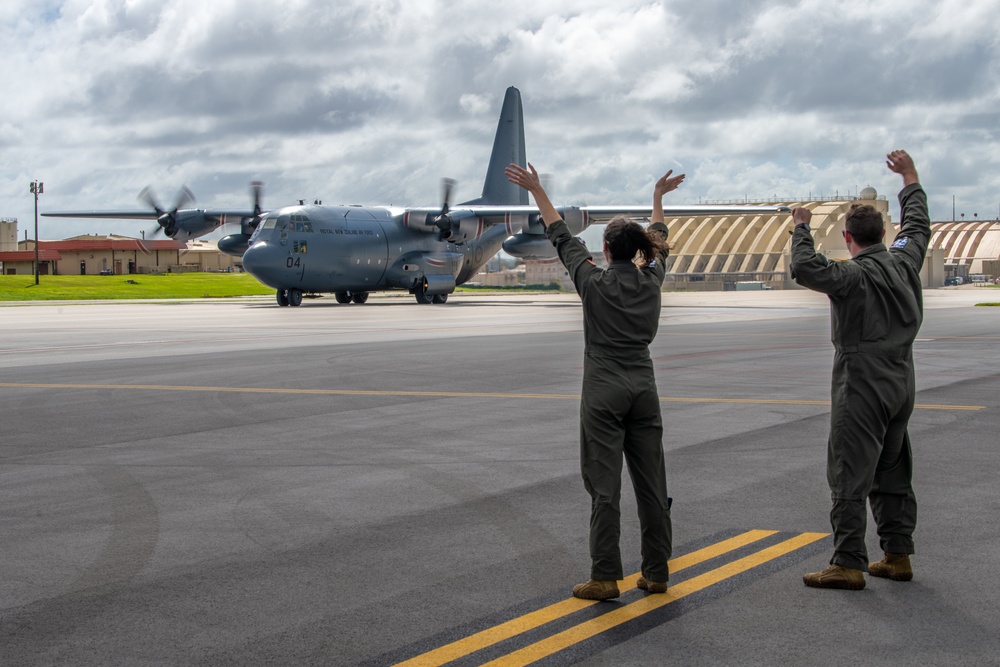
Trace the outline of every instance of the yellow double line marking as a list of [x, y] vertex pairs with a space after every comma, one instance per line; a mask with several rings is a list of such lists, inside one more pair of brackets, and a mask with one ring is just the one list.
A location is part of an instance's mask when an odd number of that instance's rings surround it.
[[[404, 390], [357, 390], [232, 387], [116, 384], [20, 383], [0, 383], [1, 388], [80, 389], [168, 391], [234, 393], [265, 394], [379, 396], [446, 398], [548, 399], [553, 400], [580, 400], [580, 394], [513, 393]], [[666, 403], [730, 403], [737, 404], [830, 406], [830, 401], [795, 399], [775, 399], [696, 397], [661, 397], [660, 401]], [[950, 405], [916, 404], [915, 409], [974, 411], [985, 409], [983, 405]]]
[[[651, 594], [508, 654], [485, 665], [509, 667], [529, 664], [703, 589], [826, 537], [827, 533], [803, 533], [797, 536], [682, 582], [670, 585], [665, 594]], [[445, 664], [596, 604], [592, 601], [569, 598], [399, 663], [397, 667], [431, 667]], [[779, 531], [753, 530], [669, 561], [669, 569], [672, 574], [773, 535]], [[619, 588], [623, 594], [633, 589], [640, 574], [636, 573], [626, 578]]]

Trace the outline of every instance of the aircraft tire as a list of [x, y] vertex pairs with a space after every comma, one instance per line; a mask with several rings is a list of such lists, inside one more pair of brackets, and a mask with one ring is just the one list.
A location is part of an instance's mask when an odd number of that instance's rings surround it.
[[418, 288], [414, 293], [417, 303], [422, 305], [429, 304], [433, 303], [433, 295], [428, 295], [423, 288]]
[[361, 293], [356, 293], [352, 295], [352, 299], [354, 303], [359, 304], [363, 304], [368, 300], [369, 296], [369, 292], [359, 292]]
[[445, 303], [448, 299], [449, 294], [440, 294], [432, 296], [433, 303], [437, 304], [441, 304]]
[[339, 304], [347, 304], [351, 302], [352, 298], [351, 294], [347, 292], [335, 292], [335, 298]]
[[285, 290], [277, 290], [276, 296], [277, 304], [281, 307], [285, 307], [289, 305], [288, 292]]
[[303, 298], [303, 294], [301, 290], [293, 288], [287, 291], [287, 295], [288, 305], [293, 307], [297, 307], [301, 305]]

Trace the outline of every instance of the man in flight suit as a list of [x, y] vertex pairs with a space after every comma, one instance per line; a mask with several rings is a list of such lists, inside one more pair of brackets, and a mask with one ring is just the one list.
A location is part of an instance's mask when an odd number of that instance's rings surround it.
[[[805, 574], [804, 583], [810, 587], [858, 590], [865, 588], [864, 573], [906, 582], [913, 577], [908, 555], [914, 553], [912, 537], [918, 512], [912, 486], [912, 452], [906, 425], [914, 407], [915, 390], [912, 345], [922, 321], [922, 293], [920, 272], [931, 234], [926, 197], [912, 159], [904, 150], [887, 154], [887, 167], [902, 176], [900, 231], [888, 249], [883, 243], [885, 231], [881, 215], [869, 205], [853, 205], [846, 215], [844, 236], [851, 260], [831, 261], [816, 252], [809, 226], [811, 212], [803, 208], [794, 208], [791, 259], [792, 276], [799, 285], [827, 294], [831, 305], [832, 341], [835, 347], [831, 399], [831, 426], [828, 444], [827, 475], [832, 494], [831, 522], [834, 539], [834, 555], [825, 571]], [[880, 562], [868, 563], [866, 547], [866, 499], [870, 502], [884, 556]]]
[[[512, 163], [506, 171], [509, 180], [528, 190], [536, 201], [547, 236], [572, 279], [583, 304], [583, 326], [585, 345], [584, 375], [580, 411], [581, 468], [585, 487], [591, 496], [590, 551], [592, 562], [590, 581], [574, 586], [573, 595], [584, 599], [602, 600], [620, 596], [617, 581], [624, 577], [619, 545], [623, 455], [632, 479], [637, 502], [641, 533], [642, 574], [635, 586], [650, 593], [667, 592], [668, 560], [671, 554], [671, 522], [662, 439], [663, 427], [654, 371], [648, 347], [657, 332], [661, 305], [660, 291], [666, 271], [668, 229], [664, 223], [661, 197], [681, 184], [685, 175], [673, 176], [669, 171], [654, 184], [653, 209], [648, 232], [635, 222], [616, 217], [605, 230], [604, 249], [610, 263], [606, 270], [596, 267], [589, 252], [571, 233], [549, 200], [532, 165], [530, 171]], [[640, 267], [632, 262], [639, 255]]]

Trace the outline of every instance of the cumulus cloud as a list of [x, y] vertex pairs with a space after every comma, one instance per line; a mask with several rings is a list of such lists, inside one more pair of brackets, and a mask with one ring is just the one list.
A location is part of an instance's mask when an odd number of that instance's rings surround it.
[[[436, 204], [442, 176], [457, 178], [456, 198], [478, 196], [504, 90], [512, 84], [522, 91], [529, 159], [551, 176], [556, 198], [571, 204], [647, 201], [652, 180], [670, 167], [689, 173], [677, 202], [845, 193], [871, 185], [891, 199], [899, 184], [881, 163], [886, 151], [903, 146], [916, 157], [936, 218], [950, 217], [953, 196], [959, 212], [996, 218], [1000, 196], [997, 139], [1000, 69], [999, 6], [989, 0], [888, 2], [797, 0], [683, 3], [677, 0], [476, 3], [460, 1], [175, 0], [11, 0], [0, 7], [0, 39], [5, 46], [5, 66], [0, 75], [0, 216], [20, 218], [24, 230], [34, 211], [27, 183], [36, 178], [47, 183], [40, 209], [135, 208], [138, 190], [151, 183], [166, 201], [186, 183], [204, 206], [244, 206], [249, 180], [266, 181], [265, 205], [275, 206], [318, 198], [330, 203]], [[140, 223], [44, 220], [43, 237], [63, 237], [79, 231], [138, 233]]]

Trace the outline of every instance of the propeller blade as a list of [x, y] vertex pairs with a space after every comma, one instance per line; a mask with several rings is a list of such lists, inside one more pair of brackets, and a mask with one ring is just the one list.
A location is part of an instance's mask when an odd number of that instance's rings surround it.
[[171, 214], [175, 214], [178, 210], [186, 207], [195, 201], [195, 198], [193, 194], [186, 186], [182, 186], [176, 199], [175, 204], [171, 211]]
[[241, 233], [246, 236], [250, 236], [260, 223], [262, 219], [263, 210], [261, 205], [262, 201], [263, 182], [259, 181], [254, 181], [250, 183], [250, 187], [253, 215], [248, 217], [244, 217], [241, 221]]
[[263, 182], [259, 181], [254, 181], [250, 183], [251, 188], [251, 192], [254, 217], [258, 218], [262, 211], [261, 203], [262, 199]]
[[443, 240], [444, 236], [451, 227], [451, 221], [448, 215], [450, 208], [449, 204], [452, 190], [456, 183], [455, 179], [445, 178], [442, 181], [442, 205], [441, 212], [435, 217], [434, 221], [440, 231], [439, 236], [439, 240]]
[[164, 210], [159, 205], [152, 191], [151, 186], [147, 186], [142, 189], [137, 198], [147, 204], [158, 216], [162, 214]]
[[443, 188], [442, 201], [443, 201], [441, 215], [445, 215], [450, 210], [449, 203], [452, 189], [456, 183], [455, 179], [445, 178], [442, 181]]

